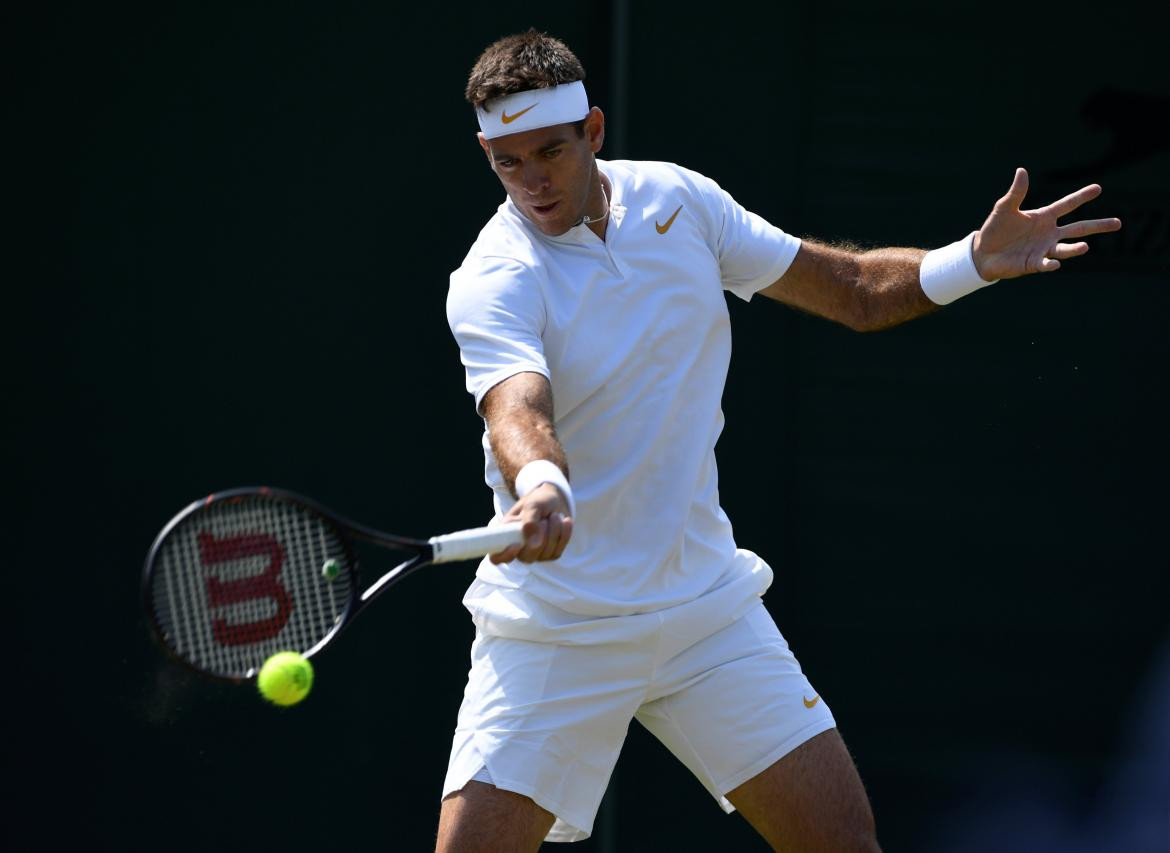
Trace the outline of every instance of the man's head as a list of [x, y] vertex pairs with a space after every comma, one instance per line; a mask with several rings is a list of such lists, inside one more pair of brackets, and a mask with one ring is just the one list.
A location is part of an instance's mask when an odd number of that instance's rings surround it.
[[516, 93], [548, 88], [585, 79], [585, 71], [579, 60], [563, 42], [531, 28], [526, 32], [501, 38], [483, 52], [470, 73], [465, 93], [466, 100], [478, 109], [483, 108], [488, 101]]
[[589, 107], [583, 84], [585, 73], [580, 61], [562, 41], [534, 30], [497, 40], [482, 53], [472, 70], [464, 95], [475, 108], [481, 125], [480, 144], [516, 207], [545, 234], [560, 235], [581, 221], [588, 212], [595, 218], [607, 208], [594, 158], [604, 139], [604, 118], [599, 109]]

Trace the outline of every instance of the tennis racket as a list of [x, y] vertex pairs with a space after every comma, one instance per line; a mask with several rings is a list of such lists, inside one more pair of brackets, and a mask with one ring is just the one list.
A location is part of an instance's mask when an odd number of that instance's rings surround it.
[[[312, 501], [286, 491], [260, 487], [217, 492], [188, 506], [169, 522], [154, 541], [144, 567], [142, 599], [155, 637], [174, 658], [200, 672], [223, 680], [240, 681], [255, 676], [266, 659], [277, 651], [292, 650], [309, 657], [317, 653], [382, 592], [424, 566], [484, 556], [523, 542], [519, 523], [464, 530], [421, 540], [391, 535], [345, 520]], [[408, 553], [409, 557], [359, 593], [358, 564], [353, 546], [358, 540]]]

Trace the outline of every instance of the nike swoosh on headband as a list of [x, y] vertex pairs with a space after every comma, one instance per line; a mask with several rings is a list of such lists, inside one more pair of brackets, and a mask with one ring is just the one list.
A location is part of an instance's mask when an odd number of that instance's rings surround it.
[[510, 116], [505, 112], [502, 112], [501, 119], [504, 124], [509, 124], [519, 118], [539, 104], [533, 104], [519, 111]]

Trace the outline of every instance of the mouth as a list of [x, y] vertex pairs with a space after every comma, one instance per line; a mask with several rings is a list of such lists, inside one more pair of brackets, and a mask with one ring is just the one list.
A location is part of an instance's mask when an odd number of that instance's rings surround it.
[[531, 208], [536, 214], [542, 217], [546, 217], [553, 213], [560, 203], [558, 200], [550, 203], [542, 205], [532, 205]]

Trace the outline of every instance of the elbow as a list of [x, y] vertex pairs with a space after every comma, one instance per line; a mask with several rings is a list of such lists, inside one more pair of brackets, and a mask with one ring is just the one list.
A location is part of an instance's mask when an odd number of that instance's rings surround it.
[[860, 316], [852, 316], [842, 323], [849, 329], [854, 332], [865, 333], [877, 331], [884, 327], [872, 322], [868, 317]]
[[865, 284], [859, 281], [852, 290], [853, 297], [850, 302], [844, 323], [851, 331], [867, 333], [883, 331], [899, 325], [914, 316], [911, 312], [901, 309], [888, 289]]
[[842, 322], [846, 327], [855, 332], [865, 333], [879, 331], [888, 326], [881, 322], [881, 315], [875, 308], [871, 294], [857, 281], [851, 291], [853, 296], [851, 300]]
[[850, 319], [845, 325], [852, 331], [862, 333], [869, 333], [882, 331], [891, 327], [897, 323], [883, 322], [869, 315], [861, 315]]
[[839, 305], [838, 321], [854, 332], [871, 332], [878, 331], [885, 327], [882, 320], [878, 297], [867, 278], [866, 272], [861, 258], [853, 258], [845, 277], [849, 285], [844, 292], [847, 296]]

